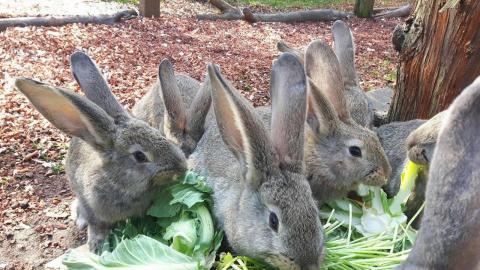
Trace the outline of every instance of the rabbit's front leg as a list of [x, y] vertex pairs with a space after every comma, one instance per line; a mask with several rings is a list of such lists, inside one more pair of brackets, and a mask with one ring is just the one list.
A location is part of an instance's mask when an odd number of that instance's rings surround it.
[[100, 223], [96, 223], [94, 224], [89, 224], [88, 227], [88, 239], [87, 243], [90, 251], [95, 252], [99, 251], [106, 237], [110, 231], [112, 226], [111, 224]]

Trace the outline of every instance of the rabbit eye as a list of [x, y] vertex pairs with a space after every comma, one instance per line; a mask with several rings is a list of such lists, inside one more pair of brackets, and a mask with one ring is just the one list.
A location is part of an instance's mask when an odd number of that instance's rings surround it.
[[272, 212], [270, 212], [269, 219], [269, 225], [276, 233], [278, 230], [278, 224], [279, 226], [278, 218], [276, 214]]
[[133, 154], [133, 155], [137, 162], [142, 163], [147, 162], [148, 160], [146, 156], [143, 152], [139, 151], [135, 151]]
[[357, 157], [362, 157], [362, 152], [360, 148], [356, 146], [351, 146], [350, 148], [349, 146], [349, 151], [352, 156]]

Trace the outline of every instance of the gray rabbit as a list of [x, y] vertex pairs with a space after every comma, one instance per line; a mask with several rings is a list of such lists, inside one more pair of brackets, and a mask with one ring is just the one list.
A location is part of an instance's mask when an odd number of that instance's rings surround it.
[[[355, 67], [355, 46], [352, 33], [346, 24], [340, 20], [334, 22], [332, 29], [332, 33], [334, 41], [334, 51], [339, 63], [339, 70], [341, 74], [341, 79], [344, 83], [344, 94], [346, 102], [346, 106], [352, 118], [355, 122], [363, 127], [372, 127], [374, 116], [372, 105], [364, 91], [359, 86], [357, 73]], [[277, 43], [277, 50], [284, 52], [290, 52], [297, 56], [301, 61], [305, 61], [302, 50], [292, 48], [282, 41]]]
[[356, 123], [351, 117], [346, 105], [345, 88], [337, 58], [334, 52], [326, 43], [319, 41], [313, 41], [306, 50], [305, 57], [305, 68], [307, 75], [311, 78], [308, 120], [309, 126], [307, 137], [305, 152], [307, 175], [316, 199], [322, 202], [347, 195], [349, 191], [355, 190], [359, 183], [376, 186], [382, 186], [391, 173], [391, 168], [379, 141], [374, 132]]
[[396, 270], [433, 270], [480, 269], [480, 198], [476, 191], [480, 189], [480, 172], [479, 168], [480, 160], [480, 102], [480, 78], [478, 78], [458, 96], [445, 114], [431, 162], [429, 174], [429, 182], [426, 193], [426, 204], [420, 230], [415, 243], [405, 263]]
[[158, 129], [172, 142], [179, 146], [187, 157], [193, 152], [204, 131], [205, 120], [211, 105], [210, 85], [208, 75], [202, 84], [196, 80], [184, 74], [174, 75], [173, 68], [169, 60], [165, 59], [161, 63], [159, 67], [159, 81], [153, 85], [144, 97], [136, 103], [132, 110], [133, 114], [138, 118], [144, 120], [152, 126]]
[[28, 79], [16, 79], [15, 87], [25, 95], [39, 112], [56, 127], [72, 137], [66, 160], [66, 172], [77, 199], [77, 225], [88, 224], [88, 244], [91, 251], [97, 250], [114, 223], [128, 217], [141, 215], [147, 210], [156, 192], [162, 184], [167, 183], [186, 170], [186, 159], [180, 149], [168, 141], [161, 133], [144, 122], [129, 115], [116, 100], [92, 60], [85, 54], [78, 52], [72, 55], [71, 59], [75, 77], [87, 94], [87, 98], [78, 95], [73, 92]]
[[[429, 120], [422, 120], [418, 119], [402, 122], [394, 122], [382, 125], [376, 129], [377, 134], [391, 164], [393, 173], [388, 182], [383, 188], [388, 196], [393, 196], [397, 193], [400, 186], [401, 174], [406, 163], [410, 160], [418, 164], [427, 165], [431, 159], [441, 123], [446, 113], [440, 112]], [[422, 185], [423, 181], [428, 179], [426, 174], [418, 184]], [[421, 191], [425, 187], [419, 187]]]
[[271, 79], [272, 107], [270, 136], [263, 121], [270, 114], [269, 110], [255, 110], [221, 74], [218, 68], [211, 64], [207, 67], [212, 87], [214, 114], [208, 118], [205, 132], [189, 160], [194, 170], [206, 177], [207, 181], [214, 189], [214, 213], [224, 231], [230, 246], [235, 252], [257, 258], [261, 258], [282, 269], [318, 269], [323, 256], [323, 234], [315, 202], [309, 185], [304, 175], [303, 152], [306, 111], [307, 85], [304, 68], [292, 54], [284, 54], [273, 63]]

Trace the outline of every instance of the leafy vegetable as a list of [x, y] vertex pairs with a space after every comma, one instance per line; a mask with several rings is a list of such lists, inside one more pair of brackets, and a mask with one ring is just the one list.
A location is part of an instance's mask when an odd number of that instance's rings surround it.
[[71, 250], [64, 259], [63, 263], [70, 269], [79, 270], [96, 269], [100, 270], [113, 268], [121, 270], [139, 269], [140, 270], [159, 270], [163, 269], [168, 270], [183, 270], [198, 269], [198, 263], [195, 259], [185, 255], [154, 239], [143, 235], [139, 235], [134, 238], [124, 240], [115, 248], [113, 252], [104, 252], [101, 256], [87, 252], [82, 252], [75, 250]]
[[[74, 250], [69, 252], [63, 262], [70, 269], [161, 269], [209, 269], [214, 265], [215, 255], [220, 245], [223, 235], [220, 230], [216, 230], [209, 211], [211, 190], [205, 183], [203, 178], [189, 171], [181, 182], [167, 187], [159, 195], [145, 217], [133, 218], [118, 223], [107, 239], [100, 255]], [[410, 162], [403, 173], [399, 194], [390, 200], [380, 188], [360, 186], [357, 193], [362, 197], [362, 202], [346, 199], [332, 201], [320, 211], [324, 224], [326, 255], [320, 270], [348, 270], [393, 269], [406, 259], [415, 238], [416, 231], [411, 228], [403, 211], [405, 204], [413, 189], [418, 172], [422, 167]], [[229, 253], [222, 253], [219, 260], [215, 265], [216, 270], [243, 270], [274, 269], [263, 261], [243, 256], [233, 256]]]
[[187, 172], [180, 183], [176, 183], [164, 188], [156, 197], [146, 216], [131, 218], [118, 223], [108, 236], [99, 255], [72, 249], [62, 262], [71, 269], [109, 269], [113, 267], [120, 269], [210, 269], [214, 262], [216, 251], [219, 247], [223, 237], [221, 230], [215, 231], [215, 227], [209, 211], [211, 188], [206, 185], [204, 178], [192, 172]]

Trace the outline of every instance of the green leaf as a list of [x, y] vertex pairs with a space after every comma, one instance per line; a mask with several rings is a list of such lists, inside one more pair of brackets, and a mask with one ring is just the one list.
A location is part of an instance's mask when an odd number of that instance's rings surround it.
[[171, 247], [176, 250], [184, 254], [191, 255], [195, 246], [197, 239], [197, 231], [195, 219], [182, 218], [180, 221], [174, 222], [167, 227], [166, 232], [163, 237], [164, 240], [171, 240], [172, 242]]
[[176, 216], [180, 212], [181, 206], [182, 205], [170, 203], [173, 197], [170, 193], [168, 188], [164, 188], [157, 196], [157, 198], [147, 212], [147, 216], [148, 215], [161, 218], [162, 217], [171, 217]]
[[86, 270], [95, 269], [101, 270], [106, 269], [131, 270], [129, 269], [148, 270], [152, 269], [161, 270], [192, 270], [199, 269], [199, 265], [193, 258], [189, 257], [150, 237], [140, 235], [133, 239], [123, 241], [117, 246], [113, 252], [106, 252], [100, 256], [88, 252], [84, 252], [77, 250], [72, 250], [66, 254], [63, 263], [70, 269]]
[[207, 200], [207, 196], [206, 195], [195, 188], [191, 186], [179, 184], [175, 185], [170, 188], [173, 199], [170, 203], [171, 204], [180, 203], [185, 205], [189, 208], [190, 208], [197, 203], [202, 203], [206, 201]]

